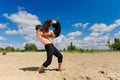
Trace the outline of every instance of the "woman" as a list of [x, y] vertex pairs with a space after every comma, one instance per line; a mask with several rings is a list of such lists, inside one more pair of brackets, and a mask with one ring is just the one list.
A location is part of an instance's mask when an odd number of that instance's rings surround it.
[[[47, 53], [47, 58], [45, 62], [39, 67], [37, 71], [40, 73], [41, 71], [50, 65], [52, 61], [52, 57], [53, 55], [57, 57], [58, 59], [58, 71], [62, 71], [62, 66], [63, 56], [62, 55], [54, 45], [53, 41], [49, 39], [51, 38], [49, 37], [58, 37], [60, 33], [60, 26], [57, 26], [58, 25], [58, 21], [52, 20], [47, 20], [44, 24], [43, 26], [39, 25], [36, 26], [36, 34], [38, 39], [41, 43], [45, 45], [45, 49]], [[49, 28], [52, 24], [55, 29], [54, 31], [50, 30], [49, 29]], [[57, 28], [59, 27], [59, 29]]]
[[[47, 33], [48, 35], [48, 32], [52, 34], [51, 35], [50, 37], [54, 37], [55, 38], [59, 36], [61, 31], [61, 26], [59, 22], [55, 20], [46, 20], [45, 23], [44, 23], [42, 28], [44, 29], [42, 29], [43, 33]], [[52, 26], [53, 26], [54, 30], [53, 31], [48, 29]]]

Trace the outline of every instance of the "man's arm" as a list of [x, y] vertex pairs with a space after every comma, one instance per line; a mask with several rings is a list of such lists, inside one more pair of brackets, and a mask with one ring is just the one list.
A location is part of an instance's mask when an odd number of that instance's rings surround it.
[[43, 33], [38, 30], [36, 30], [36, 34], [37, 38], [41, 43], [45, 45], [46, 44], [53, 44], [53, 43], [49, 38], [43, 37]]
[[36, 30], [36, 36], [38, 40], [42, 37], [41, 32], [38, 30]]

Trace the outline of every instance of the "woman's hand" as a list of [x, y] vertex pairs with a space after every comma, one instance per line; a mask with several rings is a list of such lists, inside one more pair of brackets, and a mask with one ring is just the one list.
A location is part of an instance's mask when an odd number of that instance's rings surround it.
[[51, 22], [51, 26], [53, 24], [55, 24], [58, 22], [56, 20], [52, 20]]

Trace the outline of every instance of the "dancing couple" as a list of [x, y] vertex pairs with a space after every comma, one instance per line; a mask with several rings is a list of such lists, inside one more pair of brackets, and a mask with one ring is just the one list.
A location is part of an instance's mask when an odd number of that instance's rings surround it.
[[[39, 67], [37, 71], [40, 73], [43, 71], [41, 70], [43, 70], [51, 64], [53, 55], [57, 57], [58, 61], [58, 71], [62, 71], [62, 66], [63, 56], [60, 52], [55, 46], [53, 42], [50, 38], [51, 37], [55, 38], [59, 36], [61, 31], [61, 26], [59, 22], [55, 20], [46, 20], [43, 25], [36, 25], [36, 35], [38, 39], [45, 47], [46, 52], [47, 54], [47, 58], [45, 62]], [[52, 26], [54, 29], [55, 30], [50, 30], [48, 29]]]

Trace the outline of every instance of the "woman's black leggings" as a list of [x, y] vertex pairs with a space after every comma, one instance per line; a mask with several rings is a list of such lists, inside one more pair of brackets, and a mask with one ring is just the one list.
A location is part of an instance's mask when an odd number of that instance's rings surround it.
[[46, 44], [45, 47], [45, 49], [47, 53], [47, 59], [43, 64], [44, 67], [47, 67], [51, 64], [52, 60], [52, 56], [55, 55], [58, 59], [58, 63], [61, 63], [63, 59], [63, 57], [61, 53], [56, 49], [58, 48], [55, 48], [53, 44]]

